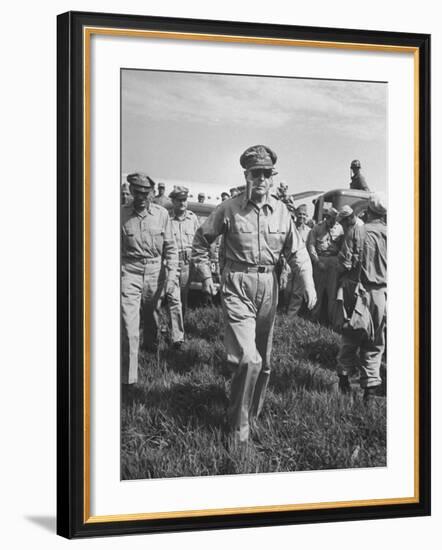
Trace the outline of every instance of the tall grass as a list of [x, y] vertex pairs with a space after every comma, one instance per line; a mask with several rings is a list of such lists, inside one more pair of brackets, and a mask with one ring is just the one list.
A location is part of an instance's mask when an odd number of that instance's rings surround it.
[[163, 335], [157, 353], [140, 352], [139, 383], [130, 400], [121, 406], [121, 479], [133, 479], [244, 473], [254, 473], [386, 466], [386, 399], [380, 399], [370, 408], [365, 407], [357, 387], [350, 397], [336, 392], [336, 358], [339, 342], [339, 334], [300, 318], [294, 327], [284, 315], [279, 313], [275, 330], [272, 371], [265, 404], [259, 420], [257, 435], [251, 440], [246, 456], [228, 446], [226, 411], [230, 377], [225, 368], [225, 352], [222, 341], [223, 327], [220, 308], [206, 307], [189, 311], [186, 320], [186, 343], [181, 351], [172, 350]]

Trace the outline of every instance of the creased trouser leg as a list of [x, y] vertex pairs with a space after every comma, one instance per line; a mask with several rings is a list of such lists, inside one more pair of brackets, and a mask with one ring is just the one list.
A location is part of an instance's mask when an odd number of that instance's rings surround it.
[[384, 289], [369, 290], [370, 298], [370, 312], [372, 317], [374, 329], [374, 342], [364, 341], [361, 345], [360, 351], [361, 363], [361, 387], [368, 387], [377, 386], [381, 384], [380, 369], [382, 358], [385, 348], [386, 305], [386, 293]]
[[290, 292], [289, 302], [287, 312], [289, 319], [294, 321], [300, 310], [303, 304], [304, 298], [304, 286], [303, 282], [300, 277], [295, 275], [292, 272], [290, 280], [291, 285], [289, 286]]
[[377, 386], [381, 384], [380, 368], [383, 354], [385, 349], [386, 303], [386, 294], [384, 289], [369, 291], [370, 311], [372, 318], [374, 330], [374, 341], [369, 341], [356, 333], [350, 332], [343, 334], [338, 359], [337, 374], [342, 374], [351, 375], [357, 366], [361, 369], [360, 384], [362, 388]]
[[[271, 336], [276, 310], [278, 289], [276, 279], [272, 273], [268, 274], [226, 272], [223, 278], [222, 301], [225, 323], [225, 343], [227, 354], [227, 360], [234, 371], [231, 384], [229, 408], [228, 413], [231, 427], [239, 432], [240, 439], [244, 440], [248, 439], [250, 416], [255, 402], [255, 409], [259, 410], [261, 399], [264, 395], [270, 367]], [[259, 353], [256, 342], [258, 331], [260, 338], [260, 345], [264, 357]], [[265, 371], [259, 379], [263, 364], [265, 365]]]
[[164, 270], [164, 266], [160, 263], [146, 266], [144, 276], [144, 280], [142, 296], [142, 308], [144, 332], [143, 333], [145, 346], [151, 346], [157, 342], [160, 316], [161, 296], [163, 291], [165, 274]]
[[167, 302], [169, 311], [171, 326], [171, 336], [172, 342], [180, 342], [184, 341], [184, 317], [187, 306], [188, 291], [189, 285], [189, 265], [182, 262], [180, 262], [180, 272], [178, 280], [173, 292], [167, 296]]
[[169, 311], [171, 326], [171, 336], [172, 342], [180, 342], [184, 340], [184, 334], [183, 311], [181, 299], [181, 290], [178, 283], [174, 288], [173, 292], [167, 295], [167, 302]]
[[[258, 416], [262, 409], [266, 391], [270, 376], [271, 364], [271, 357], [274, 327], [276, 315], [278, 298], [278, 283], [275, 275], [273, 278], [273, 287], [271, 280], [267, 280], [258, 285], [263, 293], [257, 297], [258, 307], [256, 322], [256, 343], [258, 351], [262, 359], [262, 365], [254, 391], [251, 413], [252, 416]], [[268, 279], [272, 278], [272, 274], [258, 275], [258, 278], [266, 277]]]
[[127, 269], [123, 266], [122, 270], [121, 285], [121, 381], [125, 384], [137, 383], [138, 368], [139, 335], [140, 319], [140, 306], [143, 283], [143, 272], [142, 268], [138, 273]]
[[326, 297], [326, 277], [324, 272], [320, 270], [318, 266], [314, 264], [313, 269], [313, 275], [314, 281], [317, 297], [317, 302], [315, 306], [312, 311], [312, 318], [318, 321], [321, 321], [323, 306], [324, 301]]

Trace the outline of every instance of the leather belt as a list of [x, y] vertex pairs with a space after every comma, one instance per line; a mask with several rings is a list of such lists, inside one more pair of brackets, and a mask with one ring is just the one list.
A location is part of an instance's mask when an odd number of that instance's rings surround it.
[[272, 273], [276, 269], [276, 265], [254, 265], [238, 262], [234, 262], [228, 261], [226, 264], [226, 268], [230, 271], [234, 272], [253, 273]]
[[124, 257], [123, 262], [126, 263], [140, 263], [144, 265], [151, 264], [157, 264], [161, 262], [161, 257], [159, 256], [155, 258], [134, 257]]

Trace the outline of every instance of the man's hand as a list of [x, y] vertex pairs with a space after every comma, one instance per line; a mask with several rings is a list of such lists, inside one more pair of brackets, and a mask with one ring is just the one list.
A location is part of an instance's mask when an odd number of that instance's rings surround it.
[[316, 304], [317, 300], [317, 298], [316, 291], [314, 287], [309, 287], [305, 289], [304, 296], [307, 306], [309, 310], [312, 310]]
[[204, 280], [202, 286], [203, 284], [203, 291], [211, 296], [215, 296], [216, 294], [216, 289], [213, 282], [213, 280], [211, 277]]

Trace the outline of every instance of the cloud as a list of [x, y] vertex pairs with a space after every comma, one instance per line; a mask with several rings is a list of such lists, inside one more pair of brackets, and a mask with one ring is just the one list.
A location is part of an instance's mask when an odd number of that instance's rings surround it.
[[241, 125], [252, 128], [278, 129], [288, 125], [297, 125], [300, 131], [312, 134], [327, 132], [348, 136], [357, 132], [360, 139], [367, 140], [378, 139], [381, 132], [386, 132], [387, 85], [382, 83], [356, 82], [266, 77], [260, 77], [152, 71], [128, 71], [123, 71], [123, 117], [140, 117], [149, 120], [184, 123], [189, 122], [223, 126]]

